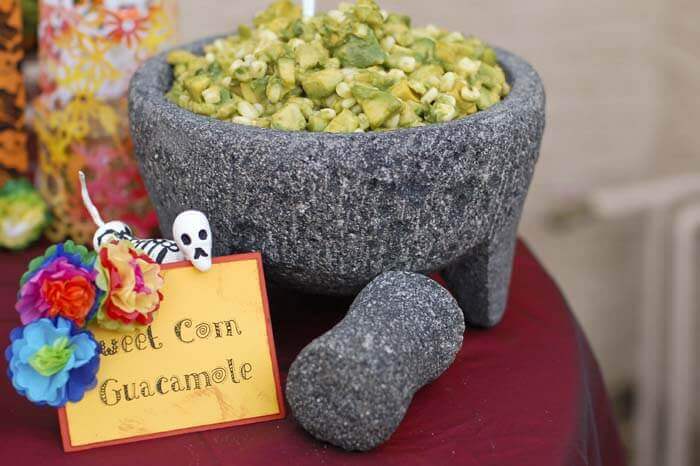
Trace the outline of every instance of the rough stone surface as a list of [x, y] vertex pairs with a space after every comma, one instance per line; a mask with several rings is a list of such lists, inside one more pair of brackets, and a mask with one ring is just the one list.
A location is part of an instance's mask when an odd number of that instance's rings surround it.
[[448, 288], [452, 293], [463, 310], [468, 325], [478, 327], [491, 327], [499, 323], [503, 316], [506, 306], [517, 233], [517, 227], [522, 207], [521, 204], [514, 213], [510, 214], [510, 224], [505, 225], [491, 237], [489, 241], [482, 243], [473, 248], [465, 255], [442, 271], [442, 275], [446, 282]]
[[295, 417], [302, 426], [315, 437], [348, 450], [368, 450], [386, 441], [399, 425], [416, 391], [439, 376], [453, 361], [462, 344], [464, 329], [464, 320], [461, 310], [447, 290], [423, 275], [407, 272], [386, 272], [374, 280], [357, 296], [345, 318], [332, 329], [309, 344], [299, 355], [290, 368], [287, 381], [286, 396]]
[[[450, 123], [394, 131], [345, 134], [289, 132], [243, 126], [199, 116], [168, 102], [164, 96], [173, 76], [163, 54], [144, 63], [131, 82], [130, 95], [131, 130], [142, 174], [157, 210], [163, 232], [169, 232], [176, 214], [189, 208], [207, 213], [213, 231], [215, 256], [250, 250], [261, 250], [267, 276], [275, 284], [315, 293], [352, 295], [387, 269], [426, 272], [447, 268], [450, 284], [461, 303], [475, 312], [471, 324], [493, 325], [501, 316], [509, 280], [516, 229], [539, 151], [544, 125], [544, 91], [538, 75], [525, 61], [503, 50], [496, 50], [512, 86], [512, 94], [490, 109]], [[198, 52], [207, 39], [188, 47]]]

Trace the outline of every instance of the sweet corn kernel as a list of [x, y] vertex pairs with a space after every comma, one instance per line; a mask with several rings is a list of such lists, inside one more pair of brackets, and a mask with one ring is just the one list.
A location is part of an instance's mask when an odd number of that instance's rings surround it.
[[348, 98], [352, 97], [352, 94], [351, 89], [349, 84], [345, 82], [340, 82], [336, 87], [336, 92], [340, 97], [345, 99]]
[[439, 93], [438, 89], [433, 87], [426, 92], [421, 99], [421, 102], [428, 104], [432, 103], [438, 97]]
[[416, 67], [417, 63], [414, 57], [408, 56], [404, 56], [399, 59], [398, 64], [400, 69], [405, 72], [410, 73], [414, 71]]

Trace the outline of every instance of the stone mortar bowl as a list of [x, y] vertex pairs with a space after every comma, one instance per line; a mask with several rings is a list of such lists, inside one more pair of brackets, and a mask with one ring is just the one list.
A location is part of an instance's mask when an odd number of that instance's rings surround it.
[[[164, 95], [172, 83], [172, 72], [164, 53], [149, 60], [134, 74], [128, 95], [131, 131], [140, 168], [164, 232], [169, 232], [176, 214], [186, 209], [198, 209], [208, 215], [213, 232], [215, 256], [258, 249], [262, 253], [266, 275], [273, 283], [307, 292], [342, 295], [355, 294], [383, 271], [398, 270], [426, 273], [441, 270], [471, 324], [489, 326], [498, 322], [505, 306], [517, 226], [538, 155], [545, 122], [545, 96], [540, 78], [528, 63], [503, 49], [496, 50], [513, 90], [499, 105], [460, 120], [417, 128], [378, 132], [339, 134], [282, 131], [245, 126], [197, 115], [168, 102]], [[198, 54], [214, 37], [183, 47]]]

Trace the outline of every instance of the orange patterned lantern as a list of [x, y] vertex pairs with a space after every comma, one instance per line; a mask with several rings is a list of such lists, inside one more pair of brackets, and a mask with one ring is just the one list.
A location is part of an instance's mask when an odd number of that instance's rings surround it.
[[27, 135], [24, 129], [25, 91], [19, 66], [23, 57], [22, 42], [22, 25], [20, 5], [19, 0], [0, 0], [0, 27], [3, 31], [0, 35], [0, 186], [10, 176], [11, 172], [22, 173], [28, 169]]

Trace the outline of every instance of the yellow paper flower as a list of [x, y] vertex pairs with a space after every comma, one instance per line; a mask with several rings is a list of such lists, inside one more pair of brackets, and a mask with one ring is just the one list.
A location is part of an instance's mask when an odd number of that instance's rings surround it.
[[137, 327], [145, 326], [151, 323], [162, 299], [161, 289], [163, 285], [163, 280], [159, 264], [155, 263], [149, 256], [137, 249], [127, 239], [103, 245], [99, 252], [98, 268], [100, 272], [96, 284], [108, 294], [97, 314], [97, 323], [101, 326], [109, 329], [130, 331]]

